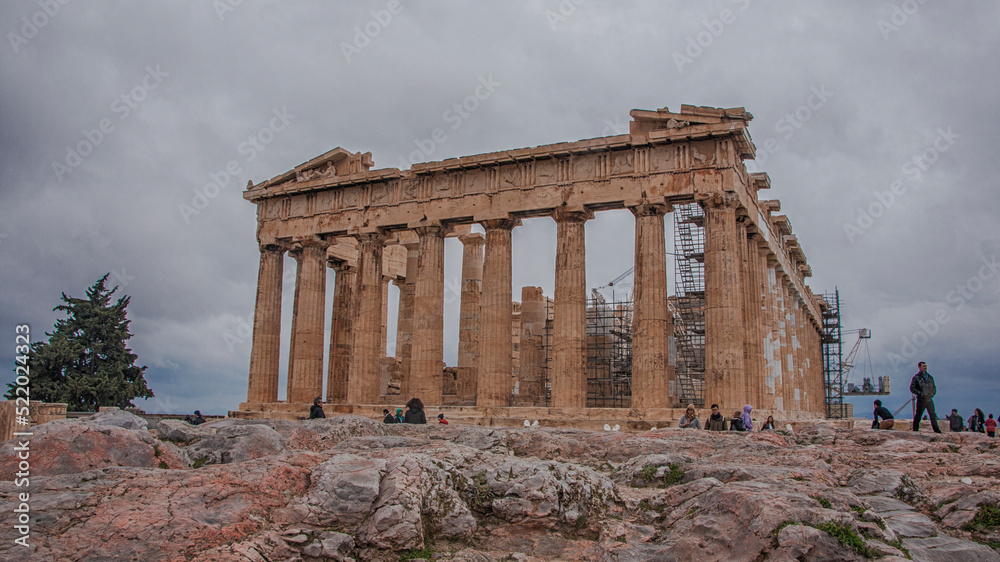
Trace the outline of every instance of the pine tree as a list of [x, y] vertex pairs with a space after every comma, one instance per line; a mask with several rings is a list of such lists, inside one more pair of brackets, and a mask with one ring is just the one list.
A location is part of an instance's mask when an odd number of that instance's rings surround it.
[[[49, 342], [36, 342], [32, 344], [27, 361], [30, 373], [30, 399], [51, 403], [66, 403], [68, 411], [97, 411], [100, 406], [133, 407], [132, 400], [136, 398], [149, 398], [154, 396], [143, 376], [146, 367], [135, 366], [136, 356], [125, 344], [132, 335], [128, 329], [130, 321], [126, 317], [126, 310], [131, 298], [125, 295], [112, 303], [112, 296], [119, 287], [108, 290], [105, 285], [109, 275], [106, 274], [87, 290], [87, 299], [72, 298], [62, 293], [63, 304], [53, 309], [67, 313], [67, 318], [57, 320], [52, 333], [46, 332]], [[5, 398], [14, 400], [14, 385], [10, 383]]]

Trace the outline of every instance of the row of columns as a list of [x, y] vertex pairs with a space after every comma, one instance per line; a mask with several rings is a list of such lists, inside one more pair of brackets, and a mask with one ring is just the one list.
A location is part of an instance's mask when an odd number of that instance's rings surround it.
[[706, 214], [705, 271], [705, 296], [706, 358], [705, 405], [717, 403], [731, 409], [747, 403], [763, 409], [821, 412], [825, 400], [822, 373], [819, 331], [808, 320], [803, 297], [798, 294], [789, 275], [783, 271], [765, 238], [759, 233], [749, 232], [744, 218], [737, 216], [738, 202], [732, 194], [717, 194], [704, 202]]
[[[767, 408], [812, 409], [823, 388], [807, 388], [793, 383], [815, 369], [802, 363], [816, 353], [802, 307], [793, 307], [791, 284], [769, 253], [767, 243], [759, 234], [751, 233], [737, 216], [738, 203], [732, 194], [717, 194], [703, 203], [706, 212], [705, 273], [706, 376], [705, 402], [732, 406], [746, 402]], [[510, 405], [512, 361], [512, 229], [520, 223], [516, 218], [481, 220], [486, 235], [463, 235], [459, 371], [467, 374], [459, 392], [474, 396], [478, 406]], [[359, 252], [356, 268], [332, 262], [336, 275], [327, 378], [327, 401], [354, 404], [376, 404], [380, 393], [384, 322], [383, 233], [356, 234]], [[667, 345], [674, 326], [667, 304], [664, 215], [672, 209], [667, 204], [642, 204], [629, 208], [635, 216], [635, 277], [633, 299], [632, 407], [639, 408], [671, 407], [674, 401]], [[401, 281], [396, 354], [401, 360], [402, 396], [419, 396], [427, 404], [442, 403], [445, 226], [435, 225], [414, 228], [419, 243], [407, 245], [406, 280]], [[585, 222], [593, 217], [592, 212], [580, 209], [553, 212], [557, 226], [551, 407], [585, 408], [587, 395]], [[327, 241], [317, 237], [290, 253], [298, 262], [289, 360], [288, 402], [308, 402], [321, 394]], [[283, 245], [263, 245], [261, 251], [247, 402], [277, 402]]]

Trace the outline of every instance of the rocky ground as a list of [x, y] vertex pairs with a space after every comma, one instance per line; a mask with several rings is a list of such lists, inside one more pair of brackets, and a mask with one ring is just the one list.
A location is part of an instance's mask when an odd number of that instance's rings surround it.
[[0, 560], [399, 560], [420, 558], [474, 562], [500, 560], [866, 560], [1000, 560], [1000, 440], [973, 433], [943, 434], [811, 427], [796, 431], [741, 434], [671, 429], [634, 433], [535, 428], [514, 429], [453, 425], [386, 425], [353, 415], [302, 422], [228, 419], [195, 427], [176, 421], [163, 421], [152, 433], [141, 418], [113, 410], [88, 419], [55, 421], [37, 427], [30, 443], [30, 487], [16, 487], [16, 440], [0, 444], [0, 489], [6, 521], [13, 522], [18, 493], [30, 492], [30, 547], [17, 546], [13, 523], [0, 526]]

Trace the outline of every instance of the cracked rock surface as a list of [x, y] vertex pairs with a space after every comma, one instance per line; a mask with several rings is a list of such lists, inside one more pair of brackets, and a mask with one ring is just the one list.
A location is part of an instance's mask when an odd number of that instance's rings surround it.
[[15, 486], [17, 440], [0, 443], [0, 497], [5, 505], [16, 506], [19, 493], [30, 493], [30, 548], [14, 544], [18, 534], [10, 525], [0, 527], [0, 560], [398, 560], [403, 555], [455, 561], [546, 560], [906, 560], [1000, 560], [1000, 441], [975, 433], [936, 434], [813, 426], [797, 431], [742, 434], [672, 429], [635, 433], [536, 428], [386, 425], [353, 415], [299, 422], [225, 419], [195, 427], [178, 422], [161, 422], [154, 437], [140, 420], [118, 415], [52, 422], [37, 427], [30, 444], [30, 486]]

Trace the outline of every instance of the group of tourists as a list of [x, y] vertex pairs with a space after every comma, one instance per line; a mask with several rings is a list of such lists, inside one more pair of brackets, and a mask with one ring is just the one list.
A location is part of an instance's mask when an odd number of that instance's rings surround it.
[[[736, 411], [731, 418], [722, 415], [718, 404], [711, 404], [711, 413], [705, 421], [704, 427], [697, 415], [697, 411], [693, 404], [688, 404], [684, 415], [680, 418], [678, 427], [688, 429], [703, 429], [713, 431], [754, 431], [754, 425], [751, 415], [752, 405], [744, 405], [742, 412]], [[759, 430], [774, 430], [774, 421], [772, 416], [768, 416], [767, 420], [761, 426]]]
[[991, 437], [996, 437], [996, 432], [997, 422], [994, 418], [994, 413], [989, 413], [988, 418], [980, 408], [976, 408], [967, 421], [958, 413], [957, 409], [952, 409], [950, 415], [945, 417], [949, 422], [949, 427], [952, 432], [960, 432], [964, 431], [984, 433]]
[[[407, 410], [405, 414], [401, 408], [397, 408], [394, 415], [387, 409], [383, 409], [383, 423], [388, 424], [398, 423], [421, 424], [427, 423], [423, 402], [419, 398], [415, 397], [406, 404]], [[439, 413], [437, 417], [439, 424], [449, 424], [443, 413]]]
[[[915, 405], [912, 427], [912, 431], [919, 431], [921, 419], [928, 419], [931, 423], [932, 429], [937, 433], [943, 433], [939, 427], [933, 399], [936, 394], [936, 386], [933, 378], [928, 371], [926, 362], [920, 361], [918, 365], [918, 372], [911, 379], [910, 389]], [[942, 419], [949, 420], [949, 429], [953, 432], [969, 431], [984, 433], [991, 437], [995, 437], [997, 423], [992, 413], [987, 417], [981, 409], [976, 408], [966, 422], [956, 409], [951, 409], [951, 414]], [[881, 400], [875, 400], [872, 429], [892, 429], [894, 425], [893, 415], [888, 409], [882, 406]]]
[[[387, 409], [383, 409], [383, 423], [389, 424], [394, 423], [426, 424], [427, 422], [422, 401], [418, 398], [414, 397], [406, 404], [407, 410], [405, 414], [401, 408], [397, 408], [394, 415]], [[322, 406], [323, 401], [321, 397], [316, 397], [313, 402], [310, 411], [309, 419], [320, 419], [326, 417]], [[449, 424], [443, 413], [437, 415], [439, 424]]]

